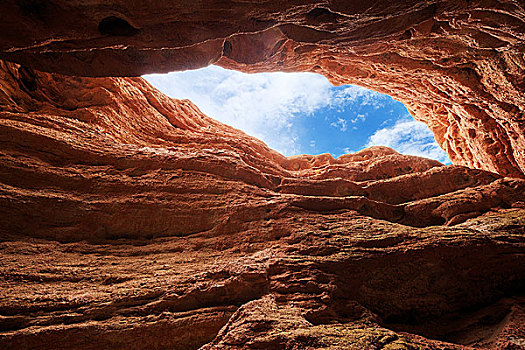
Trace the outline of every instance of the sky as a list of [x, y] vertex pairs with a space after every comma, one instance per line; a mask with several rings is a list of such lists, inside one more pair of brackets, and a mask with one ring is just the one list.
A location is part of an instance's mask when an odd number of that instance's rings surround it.
[[145, 75], [146, 80], [168, 96], [179, 99], [191, 99], [206, 115], [245, 132], [264, 141], [267, 145], [285, 155], [330, 153], [335, 157], [348, 153], [352, 153], [373, 145], [389, 146], [401, 153], [426, 157], [449, 163], [448, 155], [436, 144], [432, 133], [425, 124], [414, 120], [403, 105], [390, 97], [358, 86], [349, 85], [333, 87], [324, 76], [313, 73], [287, 73], [281, 72], [249, 74], [228, 70], [215, 66], [210, 66], [199, 70]]

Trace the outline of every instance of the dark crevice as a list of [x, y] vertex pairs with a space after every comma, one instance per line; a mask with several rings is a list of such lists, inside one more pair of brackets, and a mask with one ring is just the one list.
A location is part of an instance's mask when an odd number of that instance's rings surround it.
[[222, 55], [228, 57], [230, 56], [233, 50], [232, 43], [230, 41], [226, 40], [224, 43]]
[[400, 323], [389, 323], [387, 319], [384, 326], [398, 332], [406, 332], [423, 336], [427, 338], [468, 346], [490, 346], [496, 341], [498, 333], [501, 331], [512, 312], [512, 306], [517, 300], [513, 298], [506, 298], [485, 306], [465, 312], [452, 314], [437, 318], [425, 323], [402, 324]]
[[311, 21], [332, 23], [337, 22], [338, 19], [342, 16], [335, 13], [325, 8], [321, 7], [318, 7], [313, 9], [306, 14], [306, 18]]
[[114, 16], [110, 16], [103, 19], [98, 25], [98, 29], [101, 34], [113, 36], [132, 36], [138, 33], [140, 31], [132, 26], [125, 20]]
[[37, 88], [36, 78], [34, 73], [32, 69], [25, 67], [21, 66], [18, 70], [20, 82], [20, 87], [25, 90], [29, 92], [35, 91]]
[[317, 7], [319, 8], [315, 8], [309, 12], [308, 12], [307, 16], [312, 17], [320, 17], [324, 15], [328, 15], [332, 13], [327, 9], [325, 8]]

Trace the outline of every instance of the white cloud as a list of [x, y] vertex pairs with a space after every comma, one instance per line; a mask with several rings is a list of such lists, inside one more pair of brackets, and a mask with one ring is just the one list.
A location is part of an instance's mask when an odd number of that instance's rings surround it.
[[342, 89], [337, 91], [331, 96], [330, 105], [332, 108], [336, 108], [339, 112], [344, 112], [346, 108], [344, 108], [349, 106], [353, 109], [353, 104], [360, 100], [360, 105], [365, 105], [384, 106], [384, 101], [390, 97], [379, 93], [359, 86], [350, 85]]
[[211, 66], [201, 70], [148, 75], [144, 77], [157, 88], [173, 98], [188, 98], [198, 106], [206, 114], [224, 123], [235, 127], [266, 142], [269, 146], [286, 155], [298, 154], [302, 152], [297, 132], [292, 127], [292, 119], [298, 115], [310, 115], [318, 109], [329, 105], [331, 98], [331, 85], [325, 77], [312, 73], [269, 73], [249, 74], [226, 70], [215, 66]]
[[341, 132], [345, 132], [347, 129], [347, 122], [345, 119], [338, 117], [336, 122], [332, 122], [330, 125], [330, 126], [338, 128]]
[[[307, 151], [308, 144], [301, 144], [298, 133], [292, 126], [295, 118], [299, 115], [310, 115], [322, 108], [332, 108], [342, 111], [355, 103], [374, 104], [386, 97], [378, 93], [356, 86], [349, 86], [342, 89], [335, 90], [325, 77], [312, 73], [285, 73], [281, 72], [250, 74], [227, 70], [216, 66], [212, 66], [198, 70], [149, 75], [143, 76], [153, 85], [171, 97], [181, 99], [190, 99], [207, 115], [243, 131], [264, 141], [271, 147], [286, 155], [298, 154]], [[342, 132], [347, 130], [347, 120], [341, 119], [337, 123]], [[364, 120], [364, 116], [358, 115], [351, 123]]]
[[414, 120], [407, 116], [403, 119], [399, 120], [392, 126], [379, 129], [370, 137], [366, 146], [380, 145], [390, 147], [401, 153], [435, 159], [441, 162], [445, 163], [449, 162], [448, 156], [437, 144], [432, 133], [424, 123]]
[[366, 120], [366, 116], [362, 114], [358, 114], [355, 118], [351, 119], [351, 123], [356, 124], [354, 123], [361, 122], [362, 122]]
[[[342, 132], [345, 132], [348, 128], [348, 123], [350, 120], [350, 123], [355, 124], [359, 122], [363, 122], [366, 120], [366, 116], [363, 114], [359, 114], [354, 118], [347, 120], [338, 116], [335, 122], [330, 123], [330, 126], [337, 128]], [[352, 130], [356, 130], [358, 129], [355, 125], [354, 127], [353, 125]]]
[[[354, 112], [357, 106], [367, 106], [382, 107], [391, 102], [388, 96], [357, 86], [348, 86], [336, 89], [321, 75], [310, 73], [268, 73], [248, 74], [212, 66], [198, 70], [148, 75], [144, 76], [148, 81], [161, 91], [174, 98], [189, 99], [197, 105], [206, 115], [239, 129], [266, 142], [269, 146], [287, 156], [302, 153], [307, 153], [316, 147], [315, 140], [305, 141], [300, 139], [297, 118], [310, 115], [319, 110], [325, 108], [340, 112]], [[422, 124], [410, 119], [403, 119], [391, 127], [385, 127], [376, 131], [369, 139], [367, 145], [387, 145], [403, 153], [419, 155], [444, 161], [448, 160], [446, 154], [434, 142], [432, 133]], [[330, 125], [344, 131], [351, 129], [358, 130], [367, 118], [366, 114], [349, 115], [347, 119], [339, 118]]]

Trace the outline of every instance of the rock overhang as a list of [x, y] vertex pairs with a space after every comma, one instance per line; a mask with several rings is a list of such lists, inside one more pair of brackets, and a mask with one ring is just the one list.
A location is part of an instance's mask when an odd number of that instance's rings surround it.
[[[523, 336], [523, 240], [525, 189], [523, 163], [522, 4], [516, 1], [290, 2], [202, 2], [198, 3], [46, 1], [3, 1], [0, 8], [11, 16], [3, 23], [1, 57], [24, 64], [0, 62], [0, 158], [0, 243], [2, 266], [0, 294], [0, 344], [9, 348], [55, 347], [67, 340], [67, 348], [241, 348], [288, 347], [465, 349], [474, 346], [513, 349]], [[339, 158], [308, 156], [285, 158], [257, 140], [205, 116], [191, 102], [168, 99], [139, 78], [106, 78], [113, 75], [137, 75], [145, 72], [198, 67], [211, 63], [246, 71], [281, 70], [317, 71], [338, 83], [357, 83], [389, 94], [406, 104], [415, 118], [426, 121], [455, 163], [469, 165], [442, 166], [433, 160], [401, 155], [387, 148], [373, 148]]]
[[8, 20], [2, 23], [3, 38], [0, 48], [0, 58], [14, 61], [35, 69], [60, 73], [89, 76], [132, 76], [146, 73], [199, 68], [211, 64], [249, 72], [272, 71], [308, 71], [322, 74], [335, 84], [357, 84], [389, 95], [405, 104], [414, 118], [426, 123], [434, 133], [437, 141], [447, 152], [453, 163], [497, 172], [503, 175], [523, 177], [525, 166], [524, 146], [523, 53], [523, 33], [522, 4], [518, 1], [416, 1], [396, 2], [380, 1], [359, 5], [342, 1], [283, 2], [273, 1], [258, 3], [255, 10], [251, 2], [235, 2], [230, 4], [198, 2], [194, 4], [153, 2], [148, 5], [131, 3], [115, 5], [99, 2], [87, 4], [53, 1], [41, 2], [32, 0], [23, 2], [7, 1], [2, 4], [2, 12], [11, 14]]

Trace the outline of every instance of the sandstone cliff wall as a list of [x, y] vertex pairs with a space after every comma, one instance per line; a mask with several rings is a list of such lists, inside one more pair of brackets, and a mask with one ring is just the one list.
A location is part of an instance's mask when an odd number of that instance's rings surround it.
[[[525, 15], [522, 1], [232, 1], [178, 2], [156, 1], [3, 1], [0, 7], [0, 117], [0, 349], [503, 349], [523, 349], [525, 336], [525, 228], [523, 49]], [[426, 121], [455, 164], [447, 167], [433, 160], [402, 155], [389, 148], [375, 147], [334, 159], [330, 155], [283, 157], [260, 141], [202, 114], [190, 101], [169, 99], [140, 78], [111, 77], [201, 67], [212, 63], [249, 72], [275, 70], [314, 71], [326, 75], [334, 84], [354, 83], [385, 92], [405, 103], [415, 118]]]
[[40, 70], [77, 75], [98, 76], [134, 76], [146, 73], [197, 68], [213, 64], [249, 72], [281, 70], [319, 72], [336, 84], [358, 84], [390, 95], [406, 105], [414, 117], [426, 123], [434, 133], [437, 141], [448, 154], [453, 163], [496, 172], [502, 175], [523, 177], [525, 169], [524, 59], [525, 4], [520, 0], [382, 1], [272, 1], [252, 2], [210, 1], [206, 2], [122, 1], [73, 1], [5, 0], [0, 5], [0, 13], [7, 14], [1, 24], [0, 57]]

